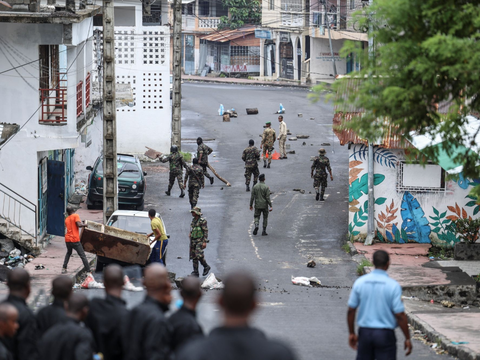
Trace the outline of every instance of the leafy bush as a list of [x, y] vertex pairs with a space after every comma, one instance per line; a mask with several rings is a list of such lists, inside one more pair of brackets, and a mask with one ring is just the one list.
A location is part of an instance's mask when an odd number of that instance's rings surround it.
[[462, 240], [466, 242], [472, 243], [472, 244], [476, 242], [478, 238], [480, 227], [480, 219], [476, 219], [474, 220], [470, 218], [458, 218], [454, 223], [454, 227], [460, 238]]

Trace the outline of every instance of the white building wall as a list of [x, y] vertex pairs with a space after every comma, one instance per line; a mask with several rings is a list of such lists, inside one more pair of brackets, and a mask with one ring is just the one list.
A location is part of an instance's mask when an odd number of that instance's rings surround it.
[[[2, 122], [19, 124], [23, 129], [7, 143], [1, 146], [0, 155], [0, 183], [10, 188], [34, 204], [38, 204], [38, 152], [74, 148], [79, 145], [80, 137], [77, 131], [76, 102], [76, 85], [79, 73], [84, 73], [85, 63], [91, 63], [91, 54], [78, 54], [79, 48], [71, 45], [67, 49], [68, 80], [67, 101], [67, 123], [63, 125], [52, 125], [40, 124], [39, 65], [38, 60], [0, 75], [0, 107], [2, 111]], [[49, 45], [62, 44], [65, 38], [63, 25], [51, 24], [32, 24], [0, 23], [0, 31], [4, 42], [0, 56], [0, 72], [30, 62], [39, 58], [39, 45]], [[83, 41], [90, 34], [86, 31], [92, 19], [88, 19], [80, 24], [72, 24], [73, 32], [79, 42], [81, 37], [80, 32], [83, 31]], [[24, 229], [33, 233], [35, 225], [35, 216], [27, 213], [22, 218]]]
[[[419, 167], [411, 167], [409, 171], [402, 170], [402, 163], [405, 159], [405, 151], [398, 149], [386, 149], [375, 147], [374, 153], [375, 185], [374, 189], [375, 203], [375, 226], [377, 238], [396, 243], [411, 242], [431, 243], [443, 247], [451, 247], [459, 240], [448, 227], [453, 219], [460, 217], [478, 218], [480, 206], [468, 196], [474, 182], [461, 176], [459, 180], [446, 180], [440, 176], [440, 170], [437, 165], [433, 165], [426, 169]], [[354, 238], [365, 238], [367, 234], [367, 201], [368, 153], [364, 145], [357, 145], [351, 147], [349, 154], [349, 234]], [[435, 189], [431, 187], [433, 183], [441, 184], [442, 179], [445, 184], [444, 189]], [[409, 231], [405, 230], [408, 222], [418, 224]], [[406, 183], [410, 185], [415, 185], [408, 188], [401, 185]], [[415, 221], [408, 221], [409, 216]]]
[[[333, 64], [331, 60], [331, 51], [328, 38], [327, 39], [311, 37], [311, 45], [310, 49], [311, 53], [310, 58], [310, 72], [313, 84], [316, 80], [323, 79], [334, 79], [333, 74]], [[346, 74], [346, 59], [339, 56], [344, 40], [332, 40], [332, 44], [335, 60], [337, 74], [342, 75]]]
[[[171, 140], [171, 117], [169, 68], [170, 62], [170, 34], [168, 26], [142, 26], [142, 7], [141, 2], [124, 2], [129, 6], [135, 5], [135, 27], [131, 26], [115, 27], [116, 66], [115, 68], [117, 83], [131, 84], [134, 100], [133, 104], [117, 108], [117, 151], [121, 153], [138, 154], [144, 154], [146, 145], [163, 152], [168, 152]], [[167, 19], [168, 13], [162, 5], [162, 22]], [[114, 6], [123, 6], [123, 2]]]

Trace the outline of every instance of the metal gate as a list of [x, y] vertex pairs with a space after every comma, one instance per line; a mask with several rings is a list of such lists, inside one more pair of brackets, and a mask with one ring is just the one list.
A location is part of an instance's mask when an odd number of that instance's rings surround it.
[[47, 219], [47, 166], [47, 159], [45, 156], [40, 162], [38, 166], [38, 234], [40, 239], [44, 235], [46, 231]]
[[47, 163], [47, 176], [48, 180], [47, 201], [47, 233], [51, 235], [64, 236], [65, 234], [64, 226], [65, 200], [65, 163], [60, 161], [48, 160]]

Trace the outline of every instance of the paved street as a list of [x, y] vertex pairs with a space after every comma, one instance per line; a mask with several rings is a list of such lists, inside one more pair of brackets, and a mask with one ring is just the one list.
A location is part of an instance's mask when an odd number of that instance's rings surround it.
[[[346, 305], [351, 286], [356, 278], [356, 263], [340, 248], [347, 235], [348, 187], [348, 150], [339, 146], [331, 130], [333, 108], [323, 103], [311, 104], [307, 98], [308, 90], [300, 89], [211, 84], [187, 84], [182, 85], [183, 95], [182, 151], [195, 152], [196, 146], [195, 139], [201, 135], [215, 152], [209, 157], [212, 165], [233, 187], [227, 187], [217, 179], [201, 191], [198, 205], [208, 221], [210, 243], [205, 252], [205, 256], [215, 274], [221, 278], [231, 268], [245, 268], [257, 274], [261, 305], [254, 319], [255, 324], [266, 331], [269, 336], [283, 339], [295, 349], [301, 359], [354, 359], [355, 353], [347, 346]], [[268, 237], [252, 236], [253, 213], [249, 211], [250, 193], [245, 192], [241, 153], [252, 138], [258, 148], [265, 121], [272, 121], [272, 127], [278, 132], [277, 112], [280, 102], [286, 109], [285, 120], [293, 136], [301, 133], [311, 137], [287, 142], [296, 153], [285, 160], [272, 161], [272, 169], [259, 169], [266, 174], [266, 183], [272, 191], [273, 210], [269, 218]], [[145, 209], [153, 207], [161, 213], [171, 236], [166, 267], [179, 276], [189, 275], [192, 270], [188, 257], [188, 234], [191, 217], [187, 198], [179, 199], [178, 185], [173, 189], [171, 198], [166, 196], [168, 174], [163, 164], [145, 164], [148, 186]], [[332, 164], [334, 182], [329, 182], [324, 203], [315, 201], [310, 172], [311, 160], [323, 143]], [[217, 291], [208, 291], [199, 310], [200, 321], [209, 330], [221, 320], [215, 302]], [[323, 288], [308, 288], [292, 285], [291, 276], [315, 276], [321, 280]], [[436, 359], [441, 357], [419, 342], [415, 341], [412, 359]], [[227, 109], [235, 108], [240, 116], [225, 123], [217, 113], [220, 103]], [[133, 306], [143, 298], [143, 293], [127, 293], [128, 306]], [[259, 115], [246, 116], [246, 107], [258, 107]], [[306, 263], [311, 257], [317, 262], [316, 269], [307, 268]], [[87, 290], [90, 296], [101, 294], [96, 290]], [[398, 332], [399, 345], [403, 345], [403, 336]], [[292, 189], [304, 189], [304, 194]], [[399, 351], [400, 359], [405, 357]]]

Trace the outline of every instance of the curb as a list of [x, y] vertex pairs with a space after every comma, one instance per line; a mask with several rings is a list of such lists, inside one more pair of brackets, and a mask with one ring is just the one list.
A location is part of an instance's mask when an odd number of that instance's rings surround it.
[[227, 84], [252, 85], [259, 86], [259, 85], [263, 86], [284, 87], [289, 87], [304, 88], [308, 89], [312, 88], [312, 85], [293, 84], [284, 83], [280, 83], [273, 81], [271, 83], [255, 82], [247, 82], [249, 83], [230, 81], [210, 80], [192, 79], [184, 78], [183, 80], [187, 82], [211, 83], [223, 84]]
[[415, 315], [409, 312], [406, 312], [407, 317], [408, 321], [414, 328], [414, 329], [419, 330], [426, 335], [431, 342], [440, 343], [441, 348], [447, 351], [451, 355], [456, 357], [460, 360], [480, 360], [480, 354], [478, 354], [472, 350], [463, 346], [455, 345], [451, 344], [451, 340], [450, 340], [443, 335], [434, 330], [429, 324], [420, 319]]
[[353, 258], [353, 256], [358, 254], [358, 251], [357, 250], [351, 241], [347, 241], [347, 243], [349, 247], [349, 253]]

